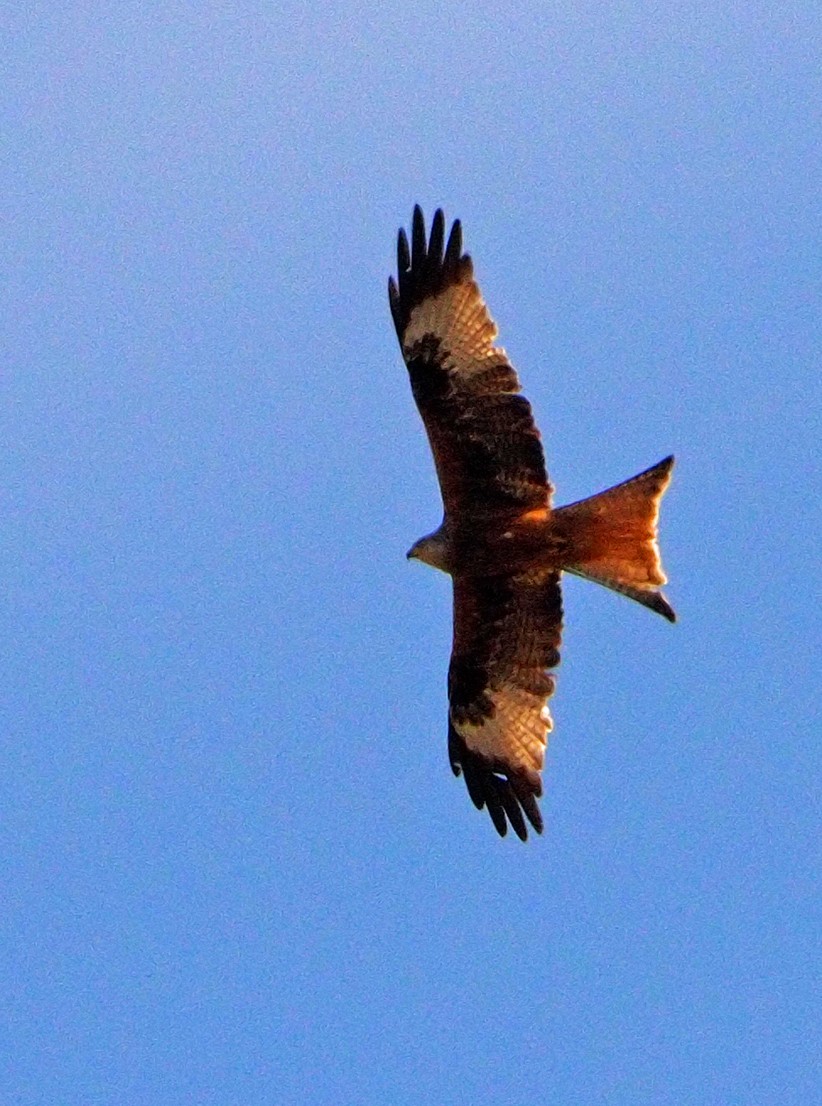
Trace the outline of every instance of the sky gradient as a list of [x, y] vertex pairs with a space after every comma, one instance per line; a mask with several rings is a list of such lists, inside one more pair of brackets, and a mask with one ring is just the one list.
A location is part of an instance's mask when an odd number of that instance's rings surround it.
[[[40, 5], [4, 14], [2, 367], [0, 371], [1, 689], [0, 1101], [30, 1106], [477, 1104], [804, 1106], [820, 1097], [820, 718], [819, 705], [821, 16], [818, 4], [546, 3], [482, 4], [187, 4], [173, 3]], [[566, 629], [545, 772], [544, 837], [500, 840], [447, 766], [445, 678], [450, 647], [450, 589], [445, 578], [404, 558], [409, 545], [440, 522], [437, 481], [390, 321], [386, 292], [396, 234], [416, 203], [461, 219], [478, 278], [539, 422], [558, 503], [592, 494], [674, 452], [678, 461], [660, 529], [677, 626], [584, 581], [565, 582]]]

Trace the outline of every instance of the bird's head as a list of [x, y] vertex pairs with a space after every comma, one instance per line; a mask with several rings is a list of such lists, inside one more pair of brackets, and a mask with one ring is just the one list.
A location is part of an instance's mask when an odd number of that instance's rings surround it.
[[448, 563], [448, 546], [441, 533], [437, 531], [416, 541], [406, 555], [409, 560], [415, 559], [445, 572], [449, 572]]

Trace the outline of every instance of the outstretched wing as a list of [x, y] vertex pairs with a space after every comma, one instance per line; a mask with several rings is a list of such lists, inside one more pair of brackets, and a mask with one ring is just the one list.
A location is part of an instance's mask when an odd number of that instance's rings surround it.
[[486, 807], [499, 834], [505, 836], [508, 821], [522, 841], [528, 838], [524, 815], [539, 834], [544, 826], [536, 800], [542, 793], [541, 776], [547, 737], [552, 725], [546, 702], [554, 692], [555, 678], [545, 670], [558, 666], [562, 624], [562, 609], [559, 573], [546, 571], [499, 577], [454, 577], [454, 641], [449, 673], [449, 755], [454, 775], [463, 774], [471, 798], [478, 810]]
[[413, 394], [425, 425], [435, 461], [446, 515], [458, 525], [477, 517], [513, 516], [549, 506], [552, 489], [548, 481], [541, 443], [528, 400], [519, 393], [520, 382], [503, 349], [492, 345], [497, 332], [474, 277], [470, 255], [463, 254], [460, 221], [455, 221], [444, 246], [444, 215], [436, 210], [428, 243], [420, 206], [414, 208], [411, 249], [403, 229], [398, 236], [398, 283], [389, 277], [389, 301], [401, 348], [409, 371]]

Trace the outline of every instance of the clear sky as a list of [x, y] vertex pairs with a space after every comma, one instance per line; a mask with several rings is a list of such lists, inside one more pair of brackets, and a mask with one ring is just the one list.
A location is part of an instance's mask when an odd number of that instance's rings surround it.
[[[0, 441], [0, 740], [0, 1102], [28, 1106], [380, 1104], [622, 1106], [803, 1106], [822, 1100], [819, 711], [821, 10], [818, 3], [420, 3], [87, 3], [10, 6], [3, 17]], [[480, 282], [540, 423], [559, 503], [591, 494], [675, 452], [678, 466], [663, 508], [662, 543], [677, 626], [590, 583], [567, 581], [564, 648], [546, 767], [543, 838], [500, 840], [447, 767], [445, 678], [450, 644], [450, 586], [404, 553], [441, 518], [434, 472], [385, 300], [397, 229], [417, 203], [461, 218]]]

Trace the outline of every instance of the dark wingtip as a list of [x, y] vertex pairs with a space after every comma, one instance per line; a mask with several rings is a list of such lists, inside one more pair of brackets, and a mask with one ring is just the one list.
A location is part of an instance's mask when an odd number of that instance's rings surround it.
[[498, 791], [499, 797], [512, 828], [520, 840], [526, 841], [528, 835], [522, 810], [510, 779], [504, 780], [494, 776], [494, 784]]
[[433, 274], [439, 271], [443, 264], [443, 252], [445, 223], [442, 209], [437, 209], [433, 218], [426, 261], [428, 271]]
[[410, 240], [404, 228], [399, 229], [397, 241], [397, 297], [392, 302], [392, 313], [400, 342], [413, 309], [428, 296], [436, 294], [452, 282], [471, 276], [470, 256], [462, 254], [462, 231], [460, 221], [454, 220], [445, 246], [445, 215], [441, 208], [436, 208], [431, 225], [430, 238], [426, 233], [425, 219], [421, 206], [415, 203], [411, 223]]
[[400, 297], [397, 285], [392, 275], [388, 277], [388, 295], [391, 314], [396, 328], [399, 324], [400, 318]]
[[400, 228], [398, 233], [397, 250], [397, 259], [398, 277], [401, 286], [405, 275], [411, 267], [411, 256], [407, 236], [404, 228]]
[[450, 232], [446, 249], [444, 263], [446, 267], [453, 267], [458, 263], [462, 255], [462, 229], [460, 220], [456, 219], [453, 224]]
[[470, 799], [478, 810], [486, 809], [496, 830], [501, 837], [506, 837], [509, 824], [518, 838], [524, 842], [528, 837], [527, 820], [537, 834], [542, 834], [544, 826], [542, 817], [536, 800], [541, 793], [541, 785], [538, 774], [534, 773], [530, 777], [493, 764], [467, 748], [464, 740], [449, 721], [449, 757], [452, 770], [455, 776], [463, 775]]
[[535, 781], [516, 776], [511, 779], [511, 784], [517, 799], [525, 814], [537, 834], [542, 834], [544, 827], [542, 815], [537, 802], [542, 793], [541, 782], [537, 774]]
[[411, 266], [414, 270], [424, 263], [426, 255], [426, 232], [424, 216], [421, 207], [417, 204], [414, 209], [412, 221]]

